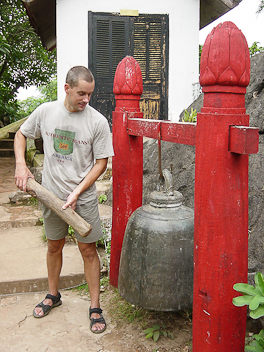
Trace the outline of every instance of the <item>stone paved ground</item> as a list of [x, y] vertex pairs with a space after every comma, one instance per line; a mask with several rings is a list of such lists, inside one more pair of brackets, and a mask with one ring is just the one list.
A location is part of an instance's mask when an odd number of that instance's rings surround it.
[[8, 157], [6, 158], [0, 158], [0, 193], [6, 192], [10, 192], [10, 193], [17, 190], [17, 188], [14, 182], [15, 159], [14, 157]]

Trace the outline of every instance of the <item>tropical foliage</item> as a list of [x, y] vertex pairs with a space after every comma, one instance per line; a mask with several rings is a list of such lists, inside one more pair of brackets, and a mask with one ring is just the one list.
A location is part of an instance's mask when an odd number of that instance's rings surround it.
[[19, 101], [18, 107], [18, 111], [19, 119], [25, 117], [29, 115], [40, 105], [45, 102], [53, 101], [57, 99], [57, 81], [55, 78], [45, 85], [38, 88], [38, 89], [40, 93], [38, 97], [29, 97], [25, 100]]
[[50, 81], [56, 71], [56, 51], [49, 52], [44, 49], [39, 38], [31, 26], [23, 4], [21, 0], [0, 0], [0, 93], [0, 120], [9, 119], [11, 122], [19, 118], [18, 113], [18, 102], [16, 96], [17, 91], [21, 87], [28, 87], [32, 85], [40, 86]]
[[256, 12], [260, 13], [264, 8], [264, 0], [261, 0], [259, 6], [258, 11]]

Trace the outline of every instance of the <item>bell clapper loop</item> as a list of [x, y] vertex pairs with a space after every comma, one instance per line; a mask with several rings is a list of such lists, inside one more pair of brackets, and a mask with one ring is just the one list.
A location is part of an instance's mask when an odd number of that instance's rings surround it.
[[164, 193], [168, 196], [172, 196], [174, 195], [174, 191], [173, 182], [172, 174], [168, 169], [164, 169], [163, 171], [164, 183]]
[[161, 162], [161, 123], [159, 123], [158, 126], [158, 139], [157, 137], [158, 141], [158, 167], [159, 171], [160, 179], [163, 179], [163, 176]]

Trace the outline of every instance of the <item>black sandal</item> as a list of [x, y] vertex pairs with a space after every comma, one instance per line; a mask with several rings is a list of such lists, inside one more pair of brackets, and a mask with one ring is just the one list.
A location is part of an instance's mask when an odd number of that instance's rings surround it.
[[[105, 331], [106, 330], [106, 324], [105, 320], [102, 315], [102, 309], [100, 308], [89, 308], [89, 317], [91, 321], [90, 324], [90, 330], [94, 333], [101, 333]], [[97, 323], [103, 323], [105, 326], [102, 330], [92, 330], [92, 327]], [[97, 319], [91, 318], [91, 314], [94, 314], [92, 313], [96, 313], [100, 315], [100, 318]]]
[[[61, 295], [58, 291], [58, 295], [56, 296], [50, 295], [52, 294], [47, 294], [44, 300], [35, 307], [33, 311], [33, 316], [36, 318], [41, 318], [49, 314], [52, 309], [56, 307], [61, 305], [62, 303], [61, 299], [60, 301]], [[35, 308], [42, 308], [44, 314], [43, 315], [39, 315], [35, 313]], [[45, 299], [51, 299], [53, 304], [50, 306], [51, 305], [46, 305], [43, 303]]]

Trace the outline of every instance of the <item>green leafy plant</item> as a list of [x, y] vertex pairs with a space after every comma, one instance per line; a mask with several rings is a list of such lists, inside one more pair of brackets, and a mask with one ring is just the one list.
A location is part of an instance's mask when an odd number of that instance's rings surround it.
[[28, 200], [28, 204], [33, 206], [37, 206], [38, 204], [38, 200], [36, 198], [32, 197], [31, 196]]
[[[264, 316], [264, 279], [263, 274], [259, 272], [255, 274], [255, 286], [244, 283], [238, 283], [233, 286], [234, 290], [235, 290], [243, 295], [233, 298], [233, 304], [238, 307], [249, 305], [250, 317], [254, 319], [257, 319]], [[259, 334], [255, 334], [249, 343], [245, 348], [245, 352], [246, 351], [264, 352], [264, 330], [262, 329]]]
[[255, 41], [255, 43], [254, 41], [251, 47], [249, 47], [250, 56], [252, 56], [256, 54], [264, 51], [264, 47], [262, 47], [259, 45], [260, 43]]
[[98, 199], [100, 204], [101, 204], [107, 201], [107, 196], [105, 194], [101, 194]]
[[44, 232], [43, 230], [43, 235], [42, 233], [41, 238], [43, 242], [47, 242], [47, 238], [45, 233]]
[[105, 249], [105, 253], [109, 255], [110, 255], [111, 245], [111, 241], [109, 236], [108, 233], [112, 231], [108, 229], [103, 225], [105, 224], [101, 223], [101, 225], [103, 236], [97, 241], [96, 242], [97, 247], [104, 247]]
[[162, 328], [158, 325], [153, 325], [153, 326], [149, 328], [144, 331], [144, 334], [146, 334], [146, 339], [151, 338], [153, 338], [154, 342], [157, 342], [160, 337], [161, 336], [165, 336], [163, 337], [169, 338], [173, 340], [174, 339], [174, 335], [169, 331], [165, 329], [160, 329]]
[[70, 225], [68, 228], [68, 235], [72, 237], [74, 236], [74, 230]]
[[249, 345], [245, 346], [245, 351], [259, 352], [263, 352], [264, 350], [264, 330], [262, 329], [259, 334], [254, 334], [252, 338], [249, 343]]
[[111, 241], [110, 241], [106, 243], [106, 247], [105, 248], [106, 254], [110, 255], [111, 251]]
[[104, 287], [108, 285], [109, 281], [109, 277], [104, 275], [100, 278], [100, 287], [103, 286]]
[[238, 307], [243, 306], [248, 304], [250, 312], [250, 317], [254, 319], [258, 319], [260, 317], [264, 316], [264, 279], [262, 274], [259, 271], [255, 276], [255, 286], [243, 283], [238, 283], [233, 286], [234, 290], [244, 295], [243, 296], [235, 297], [233, 300], [233, 304]]
[[191, 113], [189, 113], [185, 108], [184, 111], [184, 116], [183, 121], [186, 122], [196, 122], [197, 120], [197, 114], [196, 109], [191, 108]]

